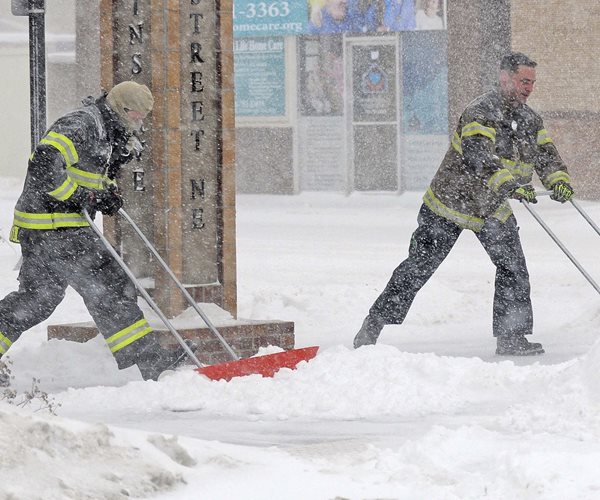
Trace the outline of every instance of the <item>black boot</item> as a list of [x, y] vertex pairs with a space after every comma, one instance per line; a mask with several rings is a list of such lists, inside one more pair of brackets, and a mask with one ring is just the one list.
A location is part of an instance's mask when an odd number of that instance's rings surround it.
[[[187, 359], [188, 355], [185, 349], [179, 345], [174, 349], [168, 349], [161, 347], [157, 342], [147, 347], [144, 351], [139, 354], [135, 363], [138, 367], [144, 380], [157, 380], [162, 373], [168, 370], [173, 370], [184, 363]], [[185, 340], [186, 344], [193, 352], [197, 347], [193, 342], [189, 340]]]
[[503, 335], [497, 337], [497, 344], [496, 355], [507, 356], [525, 356], [542, 354], [545, 352], [540, 343], [531, 343], [526, 339], [524, 335]]
[[385, 323], [379, 318], [369, 314], [365, 319], [360, 329], [356, 335], [353, 344], [355, 349], [365, 345], [372, 345], [376, 343]]
[[[166, 370], [172, 370], [183, 363], [187, 358], [186, 350], [181, 346], [178, 345], [176, 349], [168, 349], [161, 346], [158, 335], [154, 332], [145, 336], [128, 346], [116, 352], [115, 357], [119, 369], [124, 369], [133, 365], [137, 365], [144, 380], [158, 380], [159, 375]], [[192, 341], [186, 339], [186, 343], [193, 352], [197, 347]]]

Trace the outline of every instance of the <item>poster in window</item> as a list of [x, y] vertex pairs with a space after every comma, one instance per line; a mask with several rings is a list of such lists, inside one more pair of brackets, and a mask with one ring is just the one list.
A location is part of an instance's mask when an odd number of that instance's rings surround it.
[[340, 116], [343, 112], [344, 75], [342, 41], [342, 35], [331, 35], [323, 37], [301, 37], [299, 44], [300, 59], [299, 78], [299, 91], [300, 111], [303, 116]]
[[285, 115], [285, 58], [284, 39], [280, 37], [237, 38], [234, 42], [235, 85], [235, 103], [237, 116], [268, 116], [279, 117]]
[[390, 45], [381, 45], [365, 46], [360, 45], [352, 47], [353, 73], [353, 114], [352, 118], [354, 122], [396, 122], [396, 70], [395, 47]]

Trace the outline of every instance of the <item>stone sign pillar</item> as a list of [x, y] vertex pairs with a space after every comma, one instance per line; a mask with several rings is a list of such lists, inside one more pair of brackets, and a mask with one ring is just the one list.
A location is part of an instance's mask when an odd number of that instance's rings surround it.
[[[140, 162], [124, 169], [119, 184], [124, 192], [125, 208], [148, 235], [169, 266], [199, 301], [215, 302], [234, 315], [236, 310], [235, 207], [233, 62], [231, 0], [217, 2], [210, 0], [127, 0], [103, 1], [100, 9], [102, 86], [107, 89], [116, 83], [129, 79], [148, 85], [156, 99], [146, 138], [147, 148]], [[118, 226], [108, 227], [108, 231], [123, 250], [124, 258], [138, 277], [154, 280], [154, 298], [167, 316], [174, 317], [186, 307], [180, 292], [173, 287], [166, 273], [156, 266], [138, 238], [125, 224], [117, 219]]]
[[[287, 349], [294, 347], [294, 323], [279, 321], [237, 321], [235, 222], [235, 119], [234, 113], [232, 0], [99, 0], [101, 87], [107, 90], [117, 83], [130, 80], [147, 85], [156, 99], [147, 130], [143, 135], [147, 145], [140, 162], [134, 160], [123, 168], [118, 183], [125, 200], [125, 209], [151, 241], [171, 269], [197, 302], [216, 304], [211, 309], [218, 317], [227, 316], [223, 323], [206, 311], [212, 321], [240, 357], [255, 354], [260, 346], [277, 345]], [[189, 306], [178, 289], [125, 220], [117, 216], [104, 218], [104, 231], [136, 276], [151, 293], [161, 310], [170, 318], [175, 318]], [[228, 360], [221, 346], [206, 326], [182, 329], [175, 323], [181, 335], [193, 339], [200, 346], [197, 355], [201, 361], [210, 363]], [[98, 334], [95, 327], [86, 325], [49, 326], [49, 337], [86, 340]], [[163, 326], [165, 343], [176, 343], [167, 329]], [[152, 325], [157, 331], [163, 325]]]

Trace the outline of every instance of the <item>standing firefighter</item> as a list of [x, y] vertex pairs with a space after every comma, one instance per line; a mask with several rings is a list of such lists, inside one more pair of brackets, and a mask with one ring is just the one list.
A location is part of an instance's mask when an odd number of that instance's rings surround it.
[[509, 197], [527, 203], [536, 203], [535, 192], [530, 184], [534, 168], [545, 187], [553, 191], [551, 198], [562, 203], [568, 201], [573, 194], [567, 169], [543, 125], [542, 119], [526, 103], [536, 80], [536, 63], [522, 53], [511, 53], [502, 58], [499, 76], [499, 89], [487, 92], [470, 103], [461, 116], [447, 153], [424, 196], [418, 219], [418, 226], [411, 239], [408, 258], [396, 268], [384, 291], [375, 301], [354, 340], [354, 348], [375, 343], [384, 325], [402, 323], [417, 293], [444, 260], [465, 228], [473, 231], [496, 267], [495, 292], [493, 308], [493, 334], [497, 340], [496, 355], [531, 355], [544, 353], [541, 343], [530, 343], [525, 336], [532, 333], [533, 323], [529, 277], [514, 215], [508, 201]]
[[138, 305], [135, 287], [92, 229], [82, 213], [85, 208], [92, 216], [98, 211], [105, 215], [114, 215], [122, 207], [122, 197], [117, 193], [116, 178], [121, 167], [133, 157], [138, 143], [135, 135], [153, 106], [153, 96], [146, 86], [128, 81], [117, 85], [108, 93], [97, 99], [89, 98], [84, 102], [84, 107], [64, 115], [51, 126], [30, 157], [24, 187], [15, 209], [11, 241], [21, 244], [23, 261], [19, 276], [19, 289], [0, 300], [0, 355], [4, 354], [23, 332], [49, 317], [64, 297], [67, 286], [71, 286], [80, 294], [121, 369], [137, 364], [144, 379], [156, 379], [161, 372], [175, 364], [182, 356], [182, 351], [163, 350]]

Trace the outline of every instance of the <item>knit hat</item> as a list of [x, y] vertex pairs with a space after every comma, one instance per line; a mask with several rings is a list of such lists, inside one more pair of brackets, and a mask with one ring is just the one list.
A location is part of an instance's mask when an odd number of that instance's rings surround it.
[[146, 115], [152, 110], [154, 101], [151, 91], [145, 86], [132, 81], [124, 81], [114, 86], [107, 95], [106, 101], [112, 110], [118, 115], [125, 126], [132, 131], [141, 128], [141, 121], [132, 119], [126, 112], [130, 110], [142, 113]]

